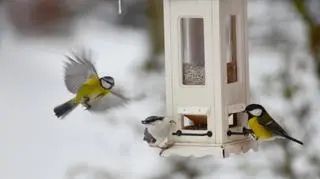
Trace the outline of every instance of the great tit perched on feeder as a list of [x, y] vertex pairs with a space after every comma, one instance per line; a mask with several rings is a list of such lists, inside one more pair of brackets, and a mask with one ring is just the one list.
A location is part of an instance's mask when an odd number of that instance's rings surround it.
[[160, 155], [167, 149], [173, 146], [174, 144], [175, 143], [171, 142], [168, 141], [168, 137], [170, 133], [170, 129], [171, 125], [175, 122], [171, 121], [168, 121], [168, 119], [162, 116], [149, 116], [144, 120], [140, 122], [146, 127], [144, 131], [144, 136], [143, 140], [147, 142], [151, 147], [157, 147], [161, 149], [161, 150], [159, 154]]
[[120, 92], [116, 92], [114, 88], [115, 82], [114, 78], [110, 76], [99, 77], [96, 69], [93, 63], [91, 58], [83, 51], [82, 55], [73, 54], [73, 57], [67, 56], [68, 61], [65, 63], [64, 80], [67, 90], [76, 95], [73, 98], [62, 104], [54, 108], [55, 115], [59, 118], [64, 118], [68, 114], [80, 104], [86, 107], [87, 110], [94, 112], [98, 112], [107, 110], [114, 107], [117, 107], [124, 104], [128, 99], [121, 95]]
[[289, 140], [293, 141], [301, 145], [304, 143], [288, 135], [286, 131], [270, 116], [263, 106], [262, 106], [258, 104], [249, 104], [245, 109], [245, 111], [248, 115], [248, 125], [251, 129], [244, 129], [244, 132], [248, 134], [253, 133], [257, 140], [264, 140], [266, 141], [271, 140], [277, 138], [285, 138]]

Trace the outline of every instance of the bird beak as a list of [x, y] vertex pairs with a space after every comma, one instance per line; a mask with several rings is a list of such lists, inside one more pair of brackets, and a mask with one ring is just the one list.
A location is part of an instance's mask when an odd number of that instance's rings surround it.
[[141, 121], [142, 124], [146, 124], [146, 121]]

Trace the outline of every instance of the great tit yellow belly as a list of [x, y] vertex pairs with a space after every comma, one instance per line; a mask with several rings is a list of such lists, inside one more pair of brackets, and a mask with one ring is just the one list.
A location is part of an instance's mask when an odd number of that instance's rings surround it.
[[250, 128], [254, 133], [257, 138], [263, 140], [267, 140], [271, 138], [272, 138], [272, 133], [266, 129], [261, 125], [259, 123], [257, 117], [253, 117], [248, 120], [248, 125]]

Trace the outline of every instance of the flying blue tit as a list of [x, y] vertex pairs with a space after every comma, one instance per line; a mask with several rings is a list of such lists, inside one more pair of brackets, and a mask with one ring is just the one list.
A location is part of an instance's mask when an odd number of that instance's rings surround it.
[[59, 118], [64, 118], [68, 114], [80, 104], [86, 107], [87, 110], [94, 112], [101, 112], [109, 109], [115, 107], [117, 107], [126, 103], [128, 99], [121, 95], [121, 91], [114, 89], [115, 81], [113, 77], [109, 76], [99, 77], [96, 69], [90, 57], [84, 51], [81, 55], [77, 55], [73, 52], [73, 57], [66, 56], [68, 61], [65, 63], [64, 80], [66, 86], [68, 90], [75, 95], [73, 98], [62, 104], [54, 108], [55, 115]]
[[172, 122], [170, 121], [166, 118], [162, 116], [149, 116], [144, 120], [140, 122], [146, 127], [144, 131], [144, 136], [143, 140], [147, 142], [151, 147], [157, 147], [161, 149], [162, 149], [159, 154], [160, 155], [167, 149], [168, 149], [174, 145], [174, 143], [167, 140], [170, 133], [170, 130]]
[[248, 125], [251, 129], [247, 129], [249, 133], [253, 133], [257, 140], [262, 140], [267, 141], [272, 140], [276, 138], [285, 138], [295, 142], [301, 145], [304, 143], [288, 135], [286, 131], [270, 116], [263, 106], [262, 106], [258, 104], [250, 104], [245, 108], [245, 112], [247, 112], [248, 116]]

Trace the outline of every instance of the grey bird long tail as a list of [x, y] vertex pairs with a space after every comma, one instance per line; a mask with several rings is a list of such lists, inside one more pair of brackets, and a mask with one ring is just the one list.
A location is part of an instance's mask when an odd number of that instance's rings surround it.
[[303, 145], [303, 142], [300, 141], [294, 138], [287, 135], [283, 135], [283, 137], [284, 137], [299, 144], [302, 145]]
[[60, 105], [55, 107], [54, 110], [55, 114], [57, 117], [62, 119], [64, 117], [77, 107], [78, 104], [72, 101], [74, 100], [72, 99]]

